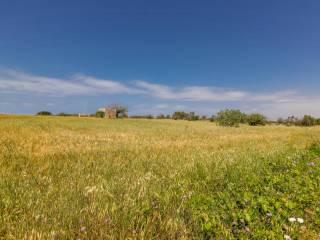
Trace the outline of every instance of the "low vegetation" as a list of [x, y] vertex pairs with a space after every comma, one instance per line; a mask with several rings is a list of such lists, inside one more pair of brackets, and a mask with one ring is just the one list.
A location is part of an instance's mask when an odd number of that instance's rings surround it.
[[267, 121], [266, 117], [264, 115], [257, 113], [252, 113], [254, 114], [246, 115], [245, 120], [250, 126], [252, 126], [265, 125]]
[[47, 111], [41, 111], [39, 112], [35, 115], [42, 116], [50, 116], [53, 114], [51, 112]]
[[0, 116], [0, 239], [285, 239], [317, 239], [320, 229], [320, 146], [320, 127], [287, 127], [283, 125], [267, 125], [261, 128], [242, 125], [237, 128], [225, 128], [208, 121], [186, 121], [133, 119], [111, 120], [97, 118]]
[[193, 121], [198, 120], [200, 119], [198, 115], [195, 114], [195, 112], [189, 112], [189, 113], [182, 111], [177, 111], [172, 114], [172, 119], [177, 120], [188, 120]]
[[237, 109], [225, 109], [227, 110], [223, 110], [217, 113], [217, 116], [215, 120], [218, 122], [220, 126], [239, 127], [240, 122], [241, 123], [244, 123], [246, 120], [246, 115], [239, 110]]
[[294, 116], [291, 116], [286, 119], [279, 118], [277, 121], [278, 124], [284, 124], [288, 126], [304, 126], [308, 127], [318, 125], [320, 125], [320, 119], [315, 118], [315, 117], [309, 115], [305, 115], [300, 119]]
[[[200, 116], [193, 112], [176, 111], [171, 115], [158, 114], [160, 115], [155, 116], [151, 114], [143, 115], [128, 115], [128, 109], [124, 105], [114, 104], [108, 107], [116, 110], [116, 114], [115, 118], [127, 118], [129, 117], [135, 119], [162, 119], [185, 120], [191, 121], [204, 120], [209, 120], [217, 123], [221, 126], [230, 127], [239, 127], [240, 124], [247, 124], [251, 126], [262, 126], [268, 124], [274, 124], [274, 123], [287, 125], [288, 126], [304, 126], [309, 127], [317, 125], [320, 125], [320, 118], [316, 118], [310, 115], [305, 115], [300, 119], [294, 116], [290, 116], [286, 119], [280, 118], [276, 121], [277, 122], [268, 120], [265, 116], [259, 113], [255, 113], [247, 114], [242, 112], [238, 109], [227, 109], [219, 111], [217, 115], [213, 115], [209, 119], [206, 115]], [[104, 118], [106, 113], [102, 111], [98, 111], [93, 114], [85, 114], [85, 116], [91, 117]], [[42, 116], [52, 116], [53, 114], [48, 111], [42, 111], [35, 114]], [[67, 116], [71, 117], [78, 116], [78, 114], [59, 113], [55, 116]]]
[[105, 112], [101, 111], [97, 111], [95, 115], [95, 117], [100, 118], [104, 118], [105, 116]]

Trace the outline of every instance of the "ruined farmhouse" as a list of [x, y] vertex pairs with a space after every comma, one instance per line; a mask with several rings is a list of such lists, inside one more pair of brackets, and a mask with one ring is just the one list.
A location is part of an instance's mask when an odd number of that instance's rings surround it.
[[100, 108], [98, 110], [99, 112], [103, 112], [104, 113], [104, 117], [107, 118], [111, 119], [113, 118], [117, 118], [117, 109], [115, 108], [105, 107]]

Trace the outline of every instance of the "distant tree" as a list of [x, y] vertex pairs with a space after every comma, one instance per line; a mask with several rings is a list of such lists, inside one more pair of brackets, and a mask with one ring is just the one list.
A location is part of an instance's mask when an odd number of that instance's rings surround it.
[[202, 120], [206, 120], [208, 118], [206, 117], [208, 116], [205, 115], [201, 116], [201, 118]]
[[171, 119], [171, 115], [169, 114], [167, 114], [166, 117], [166, 119]]
[[66, 113], [62, 112], [56, 115], [59, 116], [66, 116], [64, 117], [69, 116], [78, 116], [78, 114], [70, 113]]
[[187, 119], [188, 117], [188, 113], [181, 111], [177, 111], [172, 114], [172, 119], [176, 120], [180, 120]]
[[199, 116], [194, 113], [196, 112], [191, 112], [186, 115], [186, 119], [190, 121], [194, 121], [199, 120]]
[[160, 119], [165, 119], [165, 115], [164, 114], [160, 114], [155, 118]]
[[35, 115], [44, 116], [50, 116], [53, 114], [51, 112], [47, 111], [41, 111], [39, 112]]
[[316, 119], [313, 117], [309, 115], [304, 115], [304, 117], [302, 118], [300, 122], [302, 126], [314, 126], [316, 123]]
[[154, 118], [153, 115], [149, 114], [150, 115], [131, 115], [130, 118], [143, 119], [153, 119]]
[[217, 115], [216, 120], [219, 124], [221, 126], [238, 127], [240, 123], [244, 122], [245, 120], [245, 114], [240, 111], [241, 110], [235, 109], [227, 109], [225, 110], [219, 111]]
[[212, 122], [216, 121], [217, 117], [216, 115], [212, 115], [209, 119], [211, 123]]
[[105, 116], [105, 112], [101, 111], [97, 111], [95, 114], [95, 117], [100, 118], [104, 118]]
[[265, 125], [266, 123], [266, 117], [264, 115], [257, 113], [252, 113], [254, 114], [250, 114], [246, 116], [246, 122], [251, 126]]
[[299, 119], [292, 115], [293, 116], [290, 116], [286, 119], [284, 123], [288, 126], [295, 125], [300, 125]]
[[144, 116], [138, 115], [130, 115], [129, 118], [133, 118], [136, 119], [140, 118], [144, 118]]
[[320, 125], [320, 118], [317, 118], [316, 121], [316, 125]]
[[285, 121], [283, 118], [278, 118], [277, 121], [278, 124], [282, 124], [286, 122]]
[[111, 108], [115, 110], [116, 112], [116, 118], [119, 118], [128, 117], [128, 110], [126, 106], [119, 104], [113, 104], [109, 106]]

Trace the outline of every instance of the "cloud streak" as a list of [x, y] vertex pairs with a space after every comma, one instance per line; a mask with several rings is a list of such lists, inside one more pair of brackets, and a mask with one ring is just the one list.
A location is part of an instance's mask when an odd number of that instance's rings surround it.
[[157, 84], [139, 80], [135, 81], [130, 84], [124, 84], [119, 81], [100, 79], [82, 74], [76, 74], [67, 79], [39, 76], [29, 74], [13, 70], [0, 70], [0, 91], [25, 92], [29, 92], [41, 94], [49, 94], [55, 96], [85, 95], [122, 94], [136, 95], [136, 94], [149, 96], [155, 98], [167, 100], [192, 101], [196, 102], [203, 101], [215, 102], [250, 101], [286, 102], [297, 98], [297, 92], [288, 90], [270, 93], [252, 93], [247, 91], [205, 86], [191, 86], [180, 88], [173, 88], [169, 86]]
[[69, 79], [63, 79], [41, 76], [31, 75], [26, 73], [13, 70], [0, 70], [0, 91], [23, 92], [29, 92], [41, 94], [47, 94], [55, 96], [85, 95], [117, 94], [132, 94], [137, 92], [129, 88], [123, 84], [117, 81], [107, 80], [103, 80], [81, 74], [77, 74], [73, 76]]
[[207, 106], [212, 105], [212, 103], [223, 104], [226, 106], [240, 105], [254, 108], [270, 116], [284, 116], [287, 114], [292, 114], [307, 113], [316, 115], [320, 115], [320, 97], [304, 95], [294, 90], [285, 90], [273, 92], [252, 92], [238, 89], [220, 88], [209, 86], [189, 86], [176, 88], [166, 85], [157, 84], [145, 81], [139, 80], [128, 83], [124, 83], [120, 81], [102, 79], [82, 74], [75, 74], [68, 78], [59, 78], [34, 75], [23, 72], [10, 69], [2, 69], [0, 72], [0, 93], [13, 94], [15, 93], [34, 94], [57, 97], [78, 96], [126, 95], [139, 96], [147, 97], [155, 101], [159, 100], [165, 102], [159, 105], [155, 105], [155, 110], [159, 111], [170, 108], [171, 104], [180, 105], [183, 101], [185, 106], [191, 103], [200, 103]]
[[296, 91], [288, 90], [270, 93], [252, 93], [247, 91], [213, 87], [201, 86], [195, 86], [185, 87], [181, 89], [174, 89], [168, 86], [145, 82], [146, 81], [136, 81], [135, 83], [137, 87], [140, 87], [148, 95], [162, 99], [168, 99], [188, 101], [210, 101], [214, 102], [243, 101], [266, 101], [277, 102], [290, 101], [290, 99], [296, 97], [297, 93]]

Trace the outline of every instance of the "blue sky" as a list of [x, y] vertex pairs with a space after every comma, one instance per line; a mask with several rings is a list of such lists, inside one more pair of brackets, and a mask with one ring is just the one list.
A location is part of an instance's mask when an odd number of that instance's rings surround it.
[[320, 26], [320, 2], [315, 0], [304, 1], [300, 0], [264, 1], [251, 0], [171, 1], [164, 0], [160, 1], [123, 0], [113, 1], [60, 1], [32, 0], [26, 1], [2, 0], [0, 10], [0, 112], [13, 113], [34, 113], [41, 110], [48, 110], [54, 112], [93, 112], [99, 107], [113, 103], [121, 103], [127, 105], [131, 114], [150, 114], [169, 113], [176, 110], [195, 111], [200, 114], [210, 115], [223, 108], [239, 108], [247, 112], [261, 112], [271, 118], [292, 115], [312, 114], [320, 117]]

